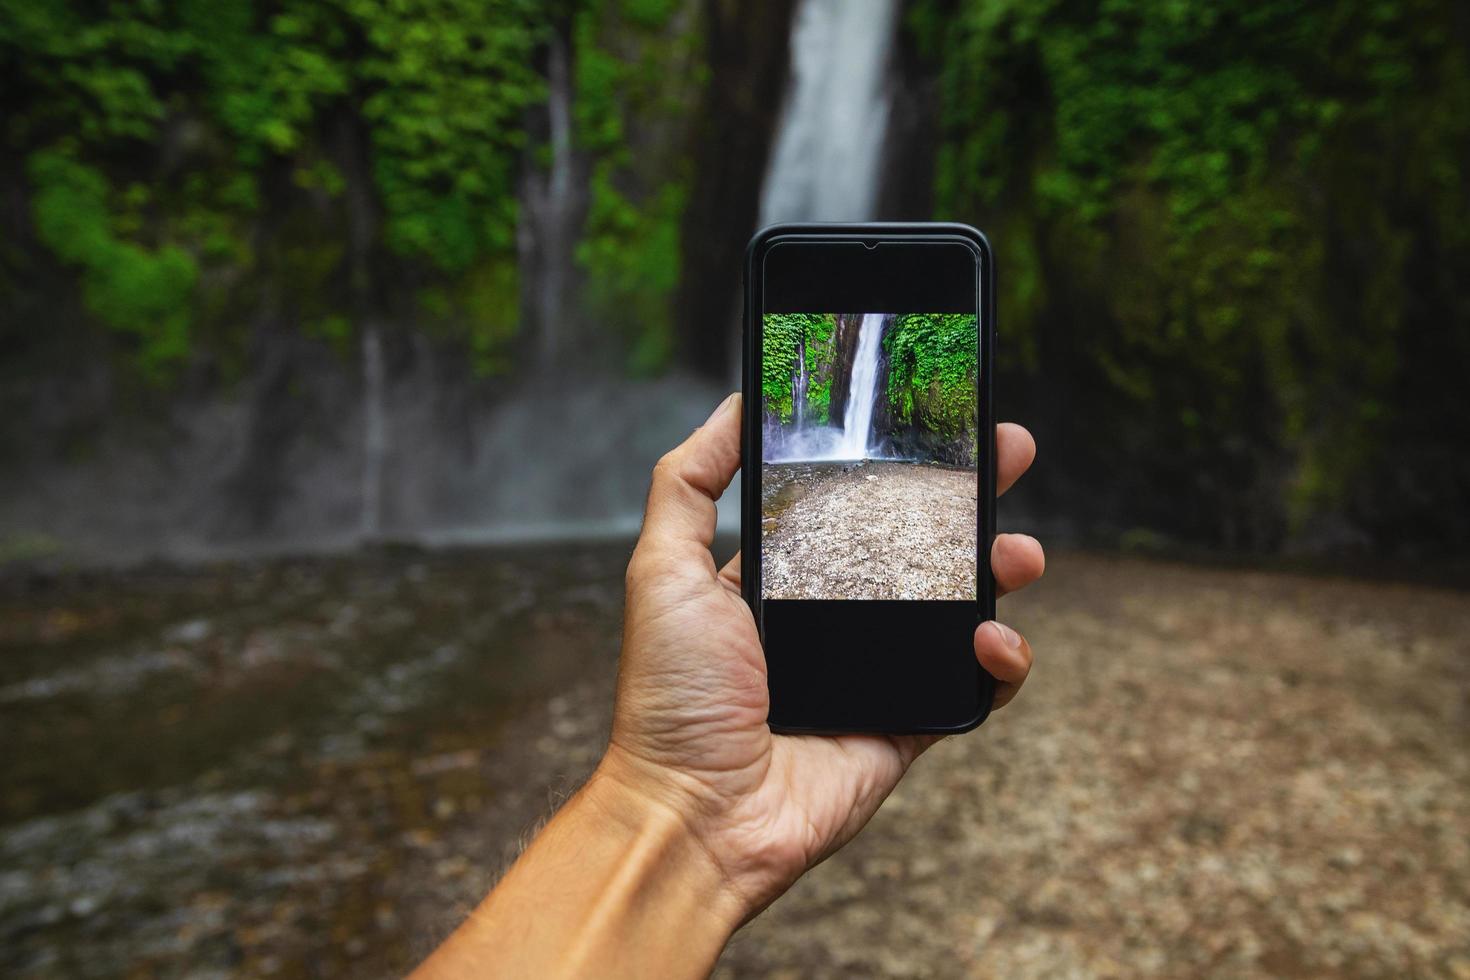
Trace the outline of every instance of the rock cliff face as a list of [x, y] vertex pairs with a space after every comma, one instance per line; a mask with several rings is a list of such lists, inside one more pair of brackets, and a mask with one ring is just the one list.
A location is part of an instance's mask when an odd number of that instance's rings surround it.
[[838, 314], [834, 339], [835, 345], [834, 364], [836, 368], [832, 382], [830, 417], [839, 421], [845, 416], [854, 359], [856, 354], [858, 330], [862, 319], [862, 314]]
[[[0, 379], [0, 563], [14, 555], [68, 555], [78, 559], [211, 554], [243, 546], [306, 547], [425, 533], [514, 533], [516, 529], [614, 525], [637, 514], [649, 465], [728, 389], [740, 253], [755, 224], [760, 185], [786, 79], [791, 0], [762, 5], [676, 0], [658, 23], [636, 21], [614, 5], [549, 13], [531, 62], [546, 91], [522, 113], [514, 189], [518, 224], [504, 263], [444, 275], [384, 248], [384, 208], [374, 184], [376, 136], [355, 97], [337, 107], [312, 148], [346, 185], [337, 193], [299, 186], [285, 157], [260, 168], [258, 212], [238, 232], [247, 261], [200, 276], [201, 305], [184, 355], [170, 377], [156, 383], [134, 376], [130, 335], [98, 324], [82, 304], [74, 270], [50, 253], [34, 231], [35, 191], [23, 154], [0, 157], [0, 301], [2, 305]], [[113, 184], [196, 165], [206, 121], [167, 119], [156, 146], [137, 140], [126, 159], [99, 154], [96, 168]], [[590, 485], [571, 477], [561, 463], [596, 476]], [[147, 212], [165, 212], [171, 201], [159, 193]], [[566, 433], [590, 430], [597, 439], [566, 441]], [[630, 383], [632, 370], [664, 377]]]
[[889, 414], [880, 422], [875, 422], [875, 430], [886, 442], [888, 454], [905, 459], [920, 459], [957, 466], [974, 466], [977, 461], [976, 433], [970, 428], [955, 434], [941, 435], [914, 423], [896, 423]]
[[705, 0], [709, 82], [696, 115], [694, 148], [691, 160], [693, 177], [681, 232], [681, 274], [675, 302], [677, 349], [681, 361], [699, 373], [727, 384], [736, 369], [739, 272], [745, 246], [757, 223], [760, 191], [787, 81], [793, 0], [753, 4], [724, 0]]

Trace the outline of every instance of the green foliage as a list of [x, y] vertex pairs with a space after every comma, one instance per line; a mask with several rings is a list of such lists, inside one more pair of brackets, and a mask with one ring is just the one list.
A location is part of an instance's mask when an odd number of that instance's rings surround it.
[[[597, 322], [610, 326], [628, 340], [630, 369], [641, 375], [666, 368], [673, 350], [673, 313], [670, 303], [682, 269], [680, 225], [689, 188], [688, 158], [667, 134], [683, 124], [704, 77], [698, 35], [670, 21], [678, 4], [672, 0], [636, 0], [619, 4], [599, 0], [583, 0], [573, 24], [574, 98], [573, 120], [576, 146], [591, 159], [588, 211], [576, 257], [586, 274], [585, 305]], [[634, 119], [644, 135], [636, 153], [627, 136]]]
[[833, 380], [830, 370], [809, 379], [807, 403], [811, 424], [822, 425], [829, 424], [833, 421], [830, 416], [830, 405]]
[[524, 138], [520, 122], [528, 106], [542, 97], [545, 87], [531, 60], [541, 40], [540, 4], [527, 0], [344, 0], [346, 24], [367, 43], [367, 55], [352, 65], [357, 84], [366, 95], [361, 108], [372, 134], [375, 182], [385, 214], [387, 244], [402, 255], [426, 255], [444, 271], [463, 271], [479, 256], [512, 250], [516, 217], [514, 189], [515, 162]]
[[497, 256], [478, 263], [459, 282], [453, 296], [454, 309], [473, 327], [468, 336], [473, 366], [478, 374], [485, 376], [508, 373], [513, 367], [509, 353], [511, 342], [518, 331], [519, 283], [518, 270], [513, 259], [507, 256]]
[[630, 23], [645, 28], [659, 28], [665, 25], [676, 8], [678, 0], [623, 0], [621, 13]]
[[600, 166], [594, 174], [587, 225], [589, 232], [577, 249], [577, 259], [589, 271], [586, 298], [590, 307], [626, 325], [634, 338], [629, 362], [635, 373], [650, 374], [666, 366], [672, 351], [672, 323], [668, 302], [679, 278], [680, 258], [679, 220], [683, 211], [685, 188], [680, 184], [665, 184], [643, 208], [635, 205], [612, 185], [608, 166]]
[[1022, 393], [1044, 379], [1066, 387], [1065, 399], [1036, 397], [1037, 415], [1082, 402], [1087, 410], [1056, 417], [1096, 457], [1076, 462], [1133, 481], [1113, 500], [1092, 492], [1079, 505], [1139, 509], [1131, 520], [1169, 520], [1175, 533], [1237, 546], [1269, 547], [1331, 519], [1394, 521], [1399, 501], [1366, 493], [1390, 465], [1394, 427], [1434, 424], [1413, 373], [1431, 367], [1421, 338], [1448, 328], [1456, 351], [1468, 348], [1463, 282], [1470, 271], [1470, 202], [1464, 172], [1464, 147], [1470, 144], [1470, 40], [1463, 14], [1451, 0], [1386, 0], [1376, 3], [1237, 0], [1191, 5], [1169, 0], [1117, 0], [1093, 8], [1050, 0], [938, 0], [915, 6], [909, 28], [940, 69], [943, 140], [935, 179], [939, 213], [990, 226], [998, 247], [1002, 367]]
[[170, 245], [149, 249], [118, 237], [110, 205], [108, 183], [101, 173], [62, 154], [42, 152], [31, 156], [29, 176], [35, 189], [33, 208], [38, 237], [64, 261], [81, 268], [84, 304], [96, 317], [139, 340], [139, 364], [148, 376], [160, 376], [188, 352], [188, 300], [197, 276], [197, 268], [189, 253]]
[[[468, 288], [473, 267], [502, 267], [515, 246], [514, 180], [525, 112], [544, 92], [533, 58], [545, 35], [544, 10], [533, 0], [290, 0], [226, 3], [201, 0], [94, 5], [75, 0], [0, 0], [0, 61], [12, 83], [5, 94], [5, 149], [27, 159], [37, 237], [63, 261], [80, 268], [87, 308], [104, 323], [136, 339], [139, 366], [156, 378], [187, 356], [201, 265], [251, 266], [255, 256], [249, 241], [271, 175], [286, 167], [297, 191], [382, 215], [374, 240], [453, 288]], [[369, 163], [355, 202], [345, 202], [359, 131], [364, 134]], [[468, 330], [475, 349], [505, 333], [503, 312], [491, 328]], [[323, 304], [331, 269], [309, 285], [312, 307]], [[316, 320], [340, 334], [343, 309], [328, 309]], [[139, 203], [132, 190], [151, 186], [153, 199]], [[280, 242], [283, 256], [301, 243]]]
[[[204, 315], [228, 316], [239, 304], [207, 291], [245, 287], [242, 274], [283, 283], [307, 330], [349, 350], [351, 313], [384, 288], [375, 271], [390, 267], [427, 318], [454, 321], [482, 371], [505, 371], [518, 327], [516, 179], [528, 156], [523, 122], [548, 91], [541, 68], [554, 32], [569, 29], [575, 150], [589, 168], [588, 207], [576, 257], [586, 274], [581, 306], [610, 337], [621, 338], [633, 371], [652, 372], [667, 366], [673, 346], [671, 299], [680, 273], [680, 226], [689, 184], [688, 155], [678, 138], [705, 77], [697, 12], [678, 0], [572, 0], [551, 6], [534, 0], [188, 0], [93, 4], [82, 0], [0, 0], [0, 61], [11, 84], [4, 94], [4, 148], [33, 164], [27, 168], [41, 241], [82, 274], [88, 308], [101, 322], [134, 339], [139, 366], [159, 379], [187, 356]], [[145, 186], [152, 198], [141, 204], [128, 195]], [[643, 145], [630, 146], [630, 122], [635, 121]], [[82, 223], [84, 240], [64, 243]]]
[[794, 395], [801, 359], [801, 348], [805, 346], [808, 375], [807, 410], [809, 420], [817, 425], [829, 422], [831, 386], [836, 357], [836, 317], [832, 314], [780, 314], [766, 313], [762, 321], [761, 384], [763, 410], [783, 422], [790, 422], [795, 415]]
[[898, 316], [883, 337], [883, 347], [888, 359], [888, 376], [885, 388], [892, 418], [898, 425], [920, 427], [946, 441], [968, 441], [976, 430], [977, 403], [976, 394], [978, 363], [976, 319], [973, 314], [906, 314]]
[[836, 315], [807, 315], [808, 319], [805, 325], [804, 337], [808, 375], [807, 400], [806, 410], [808, 420], [813, 424], [821, 425], [831, 423], [830, 412], [831, 391], [837, 366], [836, 333]]

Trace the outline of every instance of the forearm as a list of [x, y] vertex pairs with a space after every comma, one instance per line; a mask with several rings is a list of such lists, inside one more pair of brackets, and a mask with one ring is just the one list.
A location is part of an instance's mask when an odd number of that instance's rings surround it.
[[419, 970], [420, 977], [673, 977], [706, 975], [746, 911], [683, 820], [674, 810], [648, 802], [605, 773], [597, 773], [556, 815], [498, 885], [448, 941]]

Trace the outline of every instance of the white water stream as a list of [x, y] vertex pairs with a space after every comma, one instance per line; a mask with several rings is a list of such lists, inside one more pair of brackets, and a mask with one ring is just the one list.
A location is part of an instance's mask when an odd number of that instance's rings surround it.
[[874, 409], [877, 395], [879, 358], [883, 325], [883, 314], [866, 314], [861, 322], [845, 413], [842, 440], [839, 447], [841, 458], [858, 459], [868, 455], [873, 443], [871, 432]]
[[891, 98], [889, 78], [890, 50], [896, 27], [899, 0], [799, 0], [792, 37], [791, 82], [763, 188], [760, 215], [762, 225], [780, 221], [863, 221], [874, 216]]

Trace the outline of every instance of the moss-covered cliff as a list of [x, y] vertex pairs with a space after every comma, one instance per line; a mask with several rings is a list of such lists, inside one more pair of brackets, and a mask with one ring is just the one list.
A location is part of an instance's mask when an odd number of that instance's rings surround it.
[[[240, 471], [279, 473], [301, 431], [341, 425], [342, 411], [309, 405], [323, 371], [348, 390], [378, 349], [388, 383], [430, 361], [455, 404], [480, 404], [534, 377], [628, 376], [682, 368], [722, 382], [730, 377], [741, 248], [751, 231], [788, 69], [792, 0], [754, 5], [711, 0], [347, 0], [93, 5], [75, 0], [0, 0], [0, 345], [0, 393], [13, 408], [0, 430], [8, 470], [29, 454], [77, 459], [105, 444], [117, 417], [162, 421], [191, 398], [251, 388], [252, 450]], [[1094, 8], [1048, 0], [909, 0], [896, 53], [880, 206], [890, 218], [932, 213], [982, 226], [997, 247], [1000, 317], [997, 411], [1032, 425], [1044, 450], [1026, 489], [1029, 506], [1110, 540], [1171, 541], [1237, 549], [1458, 555], [1470, 546], [1470, 391], [1458, 376], [1470, 357], [1470, 212], [1470, 19], [1454, 0], [1179, 3], [1135, 0]], [[899, 438], [928, 424], [962, 432], [912, 347], [890, 351], [880, 424]], [[846, 405], [844, 372], [807, 389], [808, 409], [835, 419]], [[913, 374], [894, 380], [894, 357], [914, 352]], [[834, 359], [853, 327], [833, 321]]]
[[886, 380], [879, 394], [879, 411], [875, 413], [875, 430], [900, 457], [936, 459], [955, 464], [972, 465], [977, 461], [977, 352], [976, 319], [973, 314], [904, 314], [894, 317], [883, 338]]
[[939, 215], [973, 221], [990, 232], [999, 256], [1000, 410], [1035, 427], [1043, 450], [1029, 495], [1042, 507], [1116, 534], [1131, 529], [1240, 549], [1462, 548], [1470, 542], [1470, 515], [1450, 501], [1470, 496], [1470, 392], [1457, 377], [1470, 358], [1470, 190], [1464, 147], [1470, 146], [1470, 23], [1463, 4], [1440, 0], [1375, 3], [1238, 0], [1198, 5], [1139, 0], [1096, 7], [1045, 0], [923, 0], [908, 21], [940, 80], [941, 144], [935, 182]]

